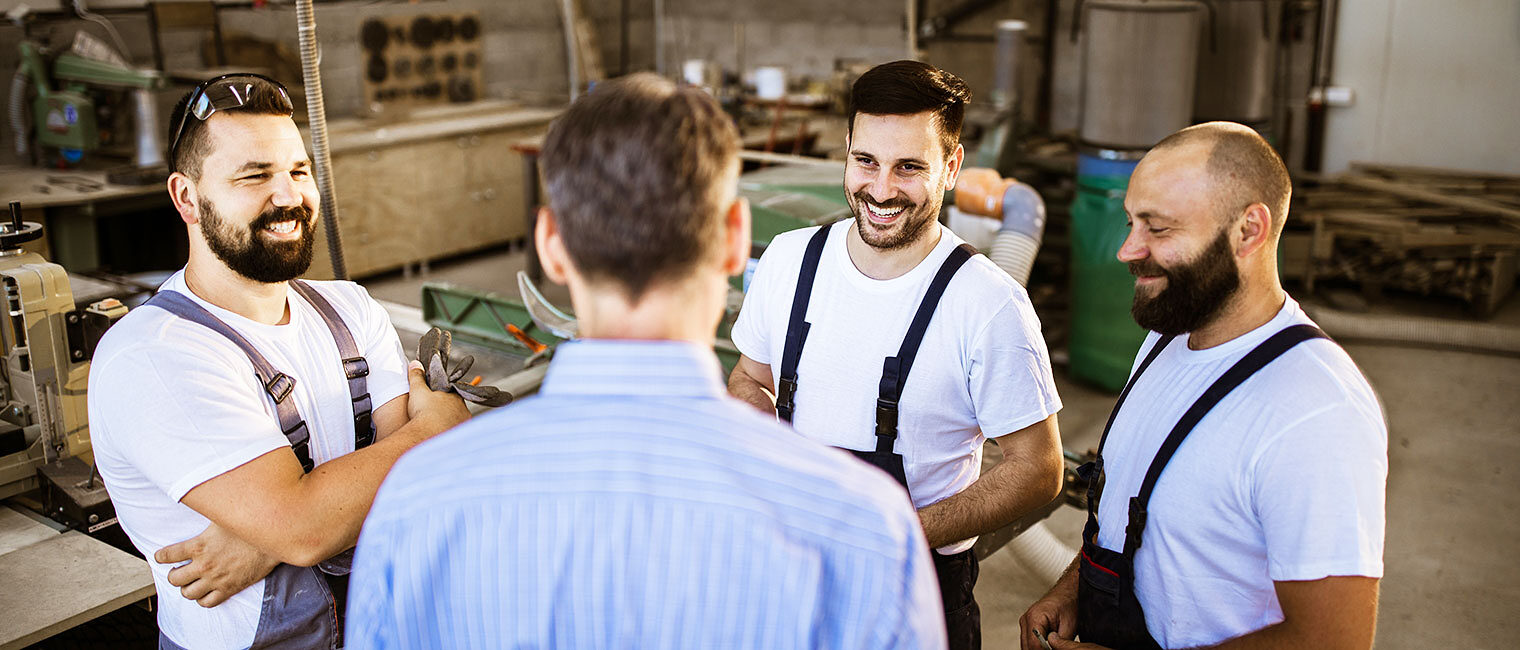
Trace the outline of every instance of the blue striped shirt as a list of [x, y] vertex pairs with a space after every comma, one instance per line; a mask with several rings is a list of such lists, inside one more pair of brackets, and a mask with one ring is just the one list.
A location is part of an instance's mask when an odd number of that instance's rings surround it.
[[889, 477], [841, 452], [814, 443], [727, 395], [712, 351], [687, 343], [589, 340], [560, 345], [539, 395], [471, 421], [412, 450], [397, 463], [378, 494], [360, 538], [350, 594], [347, 645], [356, 648], [942, 648], [946, 644], [937, 582], [918, 520], [904, 492]]

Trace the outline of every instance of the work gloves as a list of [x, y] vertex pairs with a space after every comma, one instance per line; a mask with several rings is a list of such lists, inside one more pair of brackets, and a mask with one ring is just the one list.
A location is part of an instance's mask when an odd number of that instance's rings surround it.
[[452, 334], [437, 327], [433, 327], [419, 339], [417, 358], [423, 365], [427, 382], [431, 390], [439, 392], [454, 392], [461, 396], [465, 401], [489, 407], [503, 406], [513, 401], [513, 396], [493, 386], [472, 384], [464, 378], [474, 362], [473, 355], [466, 355], [456, 361], [450, 358]]

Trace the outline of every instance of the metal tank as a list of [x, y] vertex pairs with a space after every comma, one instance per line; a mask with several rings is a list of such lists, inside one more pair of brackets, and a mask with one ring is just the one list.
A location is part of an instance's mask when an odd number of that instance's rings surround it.
[[1090, 0], [1082, 4], [1085, 47], [1083, 82], [1083, 112], [1079, 134], [1084, 143], [1106, 149], [1146, 149], [1171, 133], [1192, 124], [1199, 38], [1203, 21], [1203, 5], [1191, 0]]
[[1252, 0], [1214, 3], [1211, 25], [1202, 30], [1198, 50], [1197, 80], [1193, 112], [1194, 121], [1228, 120], [1252, 126], [1259, 131], [1265, 129], [1272, 115], [1273, 84], [1276, 65], [1274, 46], [1281, 19], [1281, 0]]

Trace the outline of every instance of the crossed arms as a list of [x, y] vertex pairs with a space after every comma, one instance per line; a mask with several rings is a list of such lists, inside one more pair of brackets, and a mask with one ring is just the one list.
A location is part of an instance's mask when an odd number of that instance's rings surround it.
[[396, 397], [373, 411], [377, 437], [376, 443], [320, 465], [305, 474], [289, 446], [273, 450], [191, 489], [180, 501], [213, 522], [200, 536], [159, 549], [153, 559], [164, 564], [190, 561], [170, 571], [167, 579], [187, 598], [212, 608], [267, 575], [279, 562], [309, 567], [354, 546], [378, 488], [394, 462], [411, 447], [469, 418], [468, 412], [459, 397], [429, 390], [419, 367], [409, 370], [410, 393]]

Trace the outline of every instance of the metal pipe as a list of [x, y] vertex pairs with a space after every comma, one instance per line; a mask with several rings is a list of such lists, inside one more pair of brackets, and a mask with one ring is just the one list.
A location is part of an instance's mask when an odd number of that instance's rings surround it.
[[1321, 87], [1329, 86], [1331, 82], [1331, 72], [1333, 61], [1333, 48], [1335, 40], [1334, 32], [1337, 26], [1338, 14], [1338, 0], [1321, 0], [1321, 22], [1317, 40], [1315, 68], [1315, 84]]
[[1013, 114], [1018, 113], [1020, 52], [1028, 24], [1023, 20], [1003, 20], [996, 23], [996, 44], [994, 56], [994, 85], [992, 99], [993, 108], [1000, 113], [1006, 112]]
[[342, 248], [338, 205], [335, 197], [320, 69], [320, 47], [318, 42], [312, 0], [297, 0], [296, 4], [301, 61], [316, 175], [321, 203], [321, 214], [327, 241], [332, 271], [335, 278], [342, 280], [348, 279]]
[[917, 0], [906, 0], [907, 48], [907, 55], [905, 58], [914, 60], [918, 59], [918, 31]]
[[578, 98], [580, 89], [580, 65], [575, 24], [575, 16], [573, 4], [573, 0], [561, 0], [562, 19], [567, 51], [569, 93], [570, 101], [574, 101]]
[[1311, 90], [1307, 106], [1306, 139], [1303, 166], [1305, 170], [1312, 172], [1323, 171], [1324, 133], [1326, 118], [1324, 96], [1325, 89], [1331, 84], [1331, 69], [1333, 62], [1334, 33], [1338, 16], [1338, 0], [1321, 0], [1319, 31], [1315, 49], [1314, 74], [1314, 86]]
[[145, 88], [137, 88], [132, 91], [136, 130], [136, 165], [140, 168], [156, 167], [164, 164], [164, 145], [160, 138], [163, 132], [158, 126], [158, 108], [152, 92]]
[[656, 72], [661, 76], [666, 76], [667, 68], [665, 57], [664, 32], [664, 0], [654, 0], [654, 31]]

